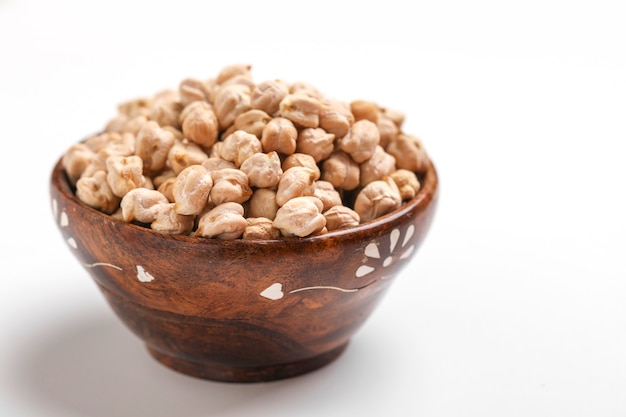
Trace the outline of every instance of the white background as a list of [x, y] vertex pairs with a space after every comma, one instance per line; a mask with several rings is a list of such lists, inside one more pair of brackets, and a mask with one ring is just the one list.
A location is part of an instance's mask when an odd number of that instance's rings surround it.
[[[0, 0], [1, 237], [0, 242], [0, 416], [177, 417], [224, 416], [550, 416], [626, 417], [626, 14], [618, 1], [435, 1], [425, 4], [388, 0], [380, 2], [295, 1], [188, 2], [109, 1], [105, 2]], [[406, 112], [405, 131], [421, 136], [440, 172], [441, 198], [433, 228], [411, 264], [397, 277], [386, 298], [338, 360], [317, 372], [280, 382], [245, 385], [208, 382], [176, 373], [152, 360], [136, 337], [123, 327], [61, 239], [50, 210], [48, 186], [49, 171], [67, 147], [99, 129], [113, 116], [119, 102], [174, 87], [185, 77], [209, 78], [231, 63], [251, 63], [256, 81], [274, 78], [313, 83], [326, 95], [344, 100], [367, 99]]]

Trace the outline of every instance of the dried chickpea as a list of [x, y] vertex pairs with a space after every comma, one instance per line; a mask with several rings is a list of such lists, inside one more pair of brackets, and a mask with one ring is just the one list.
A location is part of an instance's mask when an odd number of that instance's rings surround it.
[[361, 100], [356, 100], [350, 103], [350, 108], [353, 115], [356, 121], [363, 120], [367, 120], [373, 123], [377, 123], [379, 115], [379, 110], [378, 106], [374, 103], [369, 101]]
[[218, 205], [228, 202], [242, 203], [248, 200], [252, 194], [246, 174], [240, 170], [227, 168], [211, 172], [211, 176], [213, 181], [213, 186], [210, 192], [210, 200], [213, 204]]
[[421, 186], [418, 178], [414, 172], [404, 169], [399, 169], [389, 175], [390, 178], [392, 178], [398, 187], [402, 200], [407, 200], [411, 199], [416, 196]]
[[194, 78], [186, 78], [181, 81], [179, 85], [179, 94], [181, 105], [184, 107], [195, 101], [203, 101], [210, 102], [210, 91], [211, 86], [204, 82]]
[[119, 208], [120, 198], [114, 194], [106, 179], [107, 174], [103, 171], [96, 171], [93, 175], [88, 177], [84, 176], [79, 179], [76, 184], [76, 195], [79, 200], [91, 207], [102, 211], [108, 214], [112, 213]]
[[304, 128], [299, 132], [296, 144], [296, 152], [311, 155], [317, 163], [327, 158], [334, 151], [334, 145], [335, 135], [327, 132], [320, 128]]
[[231, 168], [235, 169], [236, 167], [234, 163], [221, 158], [216, 156], [210, 156], [207, 160], [203, 161], [201, 165], [209, 172], [211, 172], [226, 168]]
[[395, 158], [386, 152], [382, 147], [378, 145], [372, 155], [369, 159], [360, 164], [360, 185], [364, 186], [373, 181], [381, 179], [393, 173], [396, 169]]
[[360, 183], [360, 166], [346, 153], [340, 150], [334, 152], [331, 156], [322, 163], [322, 179], [333, 184], [336, 188], [349, 191], [355, 189]]
[[244, 216], [244, 209], [242, 205], [234, 202], [227, 202], [217, 206], [206, 213], [199, 219], [195, 236], [199, 236], [209, 238], [215, 238], [225, 240], [229, 240], [236, 239], [242, 236], [248, 224]]
[[180, 123], [183, 135], [187, 138], [201, 146], [208, 147], [212, 146], [218, 138], [218, 121], [212, 107], [208, 102], [202, 101], [194, 101], [185, 107], [180, 114]]
[[135, 142], [135, 154], [141, 158], [143, 162], [143, 169], [145, 173], [157, 172], [164, 169], [168, 154], [175, 141], [174, 136], [171, 132], [163, 129], [154, 121], [150, 121], [145, 123], [138, 133]]
[[139, 98], [131, 100], [119, 104], [117, 107], [119, 113], [129, 117], [131, 119], [137, 116], [148, 116], [152, 103], [151, 99], [147, 98]]
[[179, 122], [180, 114], [182, 110], [182, 105], [179, 100], [178, 92], [173, 90], [165, 90], [158, 93], [153, 99], [151, 108], [148, 116], [150, 120], [154, 120], [161, 126], [171, 126], [178, 127], [180, 126]]
[[247, 175], [250, 186], [261, 188], [270, 188], [277, 185], [283, 172], [280, 159], [277, 152], [273, 151], [266, 154], [261, 152], [253, 154], [242, 163], [240, 169], [243, 172]]
[[180, 172], [173, 184], [172, 192], [175, 204], [174, 210], [179, 214], [188, 215], [196, 215], [200, 214], [208, 202], [209, 194], [213, 185], [212, 175], [201, 165], [191, 165]]
[[309, 168], [303, 167], [293, 167], [283, 172], [283, 174], [278, 184], [276, 195], [276, 202], [279, 206], [283, 206], [288, 201], [296, 197], [305, 196], [313, 196], [315, 191], [315, 172]]
[[403, 134], [399, 134], [395, 139], [391, 141], [387, 147], [387, 152], [395, 157], [398, 168], [405, 169], [418, 173], [422, 173], [427, 170], [429, 161], [426, 151], [420, 139], [415, 136]]
[[329, 231], [344, 229], [357, 226], [360, 224], [360, 217], [357, 212], [348, 207], [341, 205], [337, 205], [332, 207], [323, 213], [326, 219], [326, 226]]
[[135, 188], [143, 187], [146, 181], [143, 175], [143, 162], [140, 157], [135, 155], [129, 156], [124, 156], [112, 155], [106, 159], [107, 174], [106, 179], [113, 193], [118, 197], [122, 197], [129, 191]]
[[219, 122], [219, 129], [225, 129], [231, 125], [239, 114], [243, 113], [251, 108], [250, 101], [250, 87], [240, 84], [230, 84], [218, 87], [215, 94], [214, 110]]
[[341, 196], [337, 190], [334, 187], [332, 183], [325, 181], [321, 180], [315, 182], [314, 196], [318, 198], [322, 201], [323, 205], [323, 210], [324, 212], [337, 205], [342, 205], [342, 201]]
[[252, 109], [238, 115], [235, 120], [233, 126], [233, 130], [242, 130], [254, 135], [260, 139], [263, 131], [268, 122], [272, 119], [266, 112], [258, 109]]
[[258, 138], [254, 135], [241, 130], [238, 130], [227, 136], [223, 141], [223, 144], [220, 150], [220, 156], [224, 159], [232, 162], [239, 168], [247, 158], [256, 153], [262, 152], [262, 145]]
[[293, 153], [285, 158], [282, 164], [282, 170], [285, 171], [293, 167], [305, 167], [310, 169], [314, 171], [315, 175], [314, 179], [317, 180], [321, 177], [321, 172], [314, 158], [310, 155], [303, 153]]
[[289, 88], [287, 84], [279, 80], [269, 80], [256, 85], [252, 90], [251, 95], [251, 104], [252, 108], [261, 110], [270, 115], [275, 115], [279, 109], [280, 103], [289, 92]]
[[251, 79], [251, 65], [247, 64], [234, 64], [223, 67], [218, 74], [215, 80], [217, 84], [222, 84], [237, 76], [243, 75]]
[[190, 215], [184, 215], [176, 213], [175, 208], [175, 203], [170, 203], [166, 204], [158, 204], [156, 207], [156, 218], [150, 225], [151, 229], [162, 233], [171, 234], [184, 235], [188, 234], [193, 230], [194, 224], [194, 216]]
[[137, 221], [141, 223], [151, 223], [156, 220], [159, 207], [158, 204], [169, 204], [168, 200], [163, 194], [158, 191], [144, 188], [136, 188], [127, 192], [120, 202], [120, 207], [122, 211], [122, 220], [128, 222]]
[[189, 166], [201, 164], [209, 158], [209, 157], [198, 144], [184, 140], [182, 141], [176, 141], [168, 153], [168, 163], [172, 170], [177, 174]]
[[398, 135], [400, 131], [398, 127], [393, 120], [381, 114], [376, 124], [380, 134], [380, 139], [379, 144], [385, 149], [391, 141]]
[[176, 178], [175, 176], [167, 179], [160, 183], [161, 184], [157, 186], [157, 191], [158, 191], [164, 195], [170, 203], [174, 203], [175, 201], [173, 190], [174, 183], [176, 182]]
[[276, 190], [261, 188], [256, 190], [255, 190], [249, 200], [248, 212], [250, 217], [261, 217], [270, 219], [274, 219], [279, 206], [276, 202]]
[[340, 138], [344, 136], [348, 133], [350, 126], [354, 123], [355, 119], [348, 104], [335, 100], [327, 100], [322, 103], [322, 109], [319, 116], [319, 124], [322, 129], [329, 133], [334, 134], [336, 138]]
[[380, 138], [380, 134], [376, 125], [372, 122], [366, 119], [362, 119], [355, 122], [351, 127], [348, 133], [344, 137], [339, 140], [339, 145], [340, 149], [349, 154], [355, 162], [359, 163], [363, 162], [371, 157], [376, 148], [379, 143]]
[[316, 128], [319, 124], [319, 115], [322, 111], [322, 104], [318, 99], [304, 93], [294, 93], [284, 97], [279, 106], [279, 115], [290, 120], [295, 124], [304, 127]]
[[361, 222], [368, 222], [392, 211], [400, 207], [402, 203], [399, 189], [392, 179], [387, 179], [383, 180], [378, 180], [368, 183], [357, 195], [354, 205], [354, 210], [359, 214]]
[[135, 135], [137, 135], [141, 128], [148, 120], [147, 116], [139, 115], [129, 119], [126, 124], [123, 131]]
[[96, 156], [95, 152], [89, 148], [86, 144], [79, 143], [71, 146], [64, 154], [62, 160], [62, 165], [71, 183], [75, 184], [88, 166]]
[[281, 235], [281, 231], [273, 226], [273, 221], [270, 219], [262, 217], [249, 217], [245, 220], [247, 221], [247, 226], [242, 235], [243, 239], [252, 239], [261, 240], [278, 239]]
[[285, 155], [289, 155], [295, 152], [296, 148], [296, 141], [298, 136], [298, 132], [292, 121], [286, 118], [280, 117], [275, 117], [267, 123], [262, 132], [261, 139], [262, 147], [264, 152], [276, 151]]
[[281, 231], [282, 236], [292, 236], [305, 237], [320, 232], [326, 225], [326, 219], [321, 212], [323, 208], [323, 204], [318, 198], [311, 196], [302, 196], [293, 198], [286, 202], [283, 206], [278, 209], [275, 219], [273, 221], [273, 226]]

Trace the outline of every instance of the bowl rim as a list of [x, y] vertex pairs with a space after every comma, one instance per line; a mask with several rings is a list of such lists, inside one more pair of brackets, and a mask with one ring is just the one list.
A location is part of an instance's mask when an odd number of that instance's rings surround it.
[[93, 215], [107, 220], [122, 227], [128, 227], [142, 233], [146, 233], [175, 241], [199, 244], [240, 245], [252, 245], [257, 246], [298, 242], [311, 243], [331, 238], [348, 238], [352, 236], [357, 236], [361, 233], [373, 234], [376, 230], [410, 215], [414, 212], [422, 212], [429, 206], [435, 204], [438, 197], [439, 181], [437, 170], [433, 162], [429, 157], [426, 170], [420, 183], [421, 187], [415, 197], [403, 203], [401, 207], [391, 212], [372, 220], [353, 227], [331, 231], [321, 234], [303, 237], [282, 237], [278, 239], [235, 239], [231, 240], [211, 239], [197, 236], [162, 233], [141, 225], [129, 223], [89, 206], [78, 199], [73, 191], [62, 164], [63, 156], [56, 161], [50, 177], [50, 187], [57, 191], [69, 202], [79, 208], [85, 210]]

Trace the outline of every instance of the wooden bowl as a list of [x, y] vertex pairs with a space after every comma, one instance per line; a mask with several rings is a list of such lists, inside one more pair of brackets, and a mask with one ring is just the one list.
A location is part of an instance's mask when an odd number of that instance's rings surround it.
[[287, 238], [264, 241], [240, 240], [224, 241], [185, 236], [165, 235], [137, 225], [125, 223], [85, 205], [76, 199], [59, 160], [52, 172], [50, 186], [52, 209], [56, 223], [71, 251], [92, 277], [119, 318], [144, 341], [150, 354], [163, 364], [178, 371], [205, 379], [236, 382], [268, 381], [295, 376], [322, 367], [340, 355], [354, 334], [371, 314], [399, 271], [406, 266], [417, 251], [431, 224], [436, 206], [438, 180], [435, 168], [431, 165], [422, 181], [422, 187], [418, 195], [399, 209], [372, 222], [350, 229], [307, 238]]

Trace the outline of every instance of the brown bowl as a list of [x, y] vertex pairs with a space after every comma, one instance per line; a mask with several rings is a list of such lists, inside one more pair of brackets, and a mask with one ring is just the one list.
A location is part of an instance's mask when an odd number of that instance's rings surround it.
[[125, 223], [85, 205], [76, 199], [59, 160], [52, 172], [50, 187], [52, 210], [59, 229], [73, 254], [91, 275], [119, 318], [144, 341], [149, 352], [161, 363], [180, 372], [212, 380], [239, 382], [267, 381], [299, 375], [323, 366], [339, 356], [355, 333], [370, 315], [398, 273], [416, 253], [431, 224], [436, 206], [438, 180], [435, 168], [431, 165], [425, 175], [419, 194], [399, 209], [372, 222], [350, 229], [307, 238], [288, 238], [264, 241], [240, 240], [224, 241], [185, 236], [165, 235], [137, 225]]

